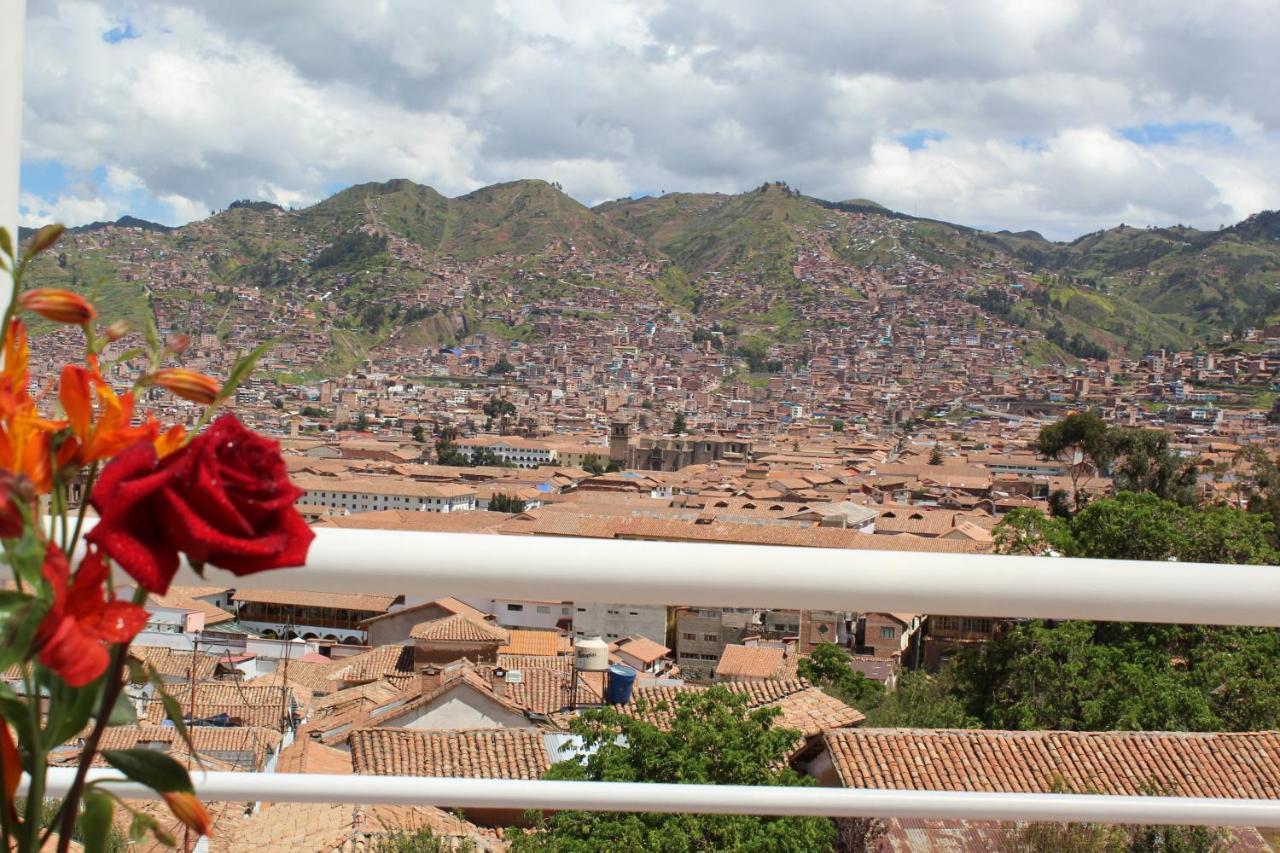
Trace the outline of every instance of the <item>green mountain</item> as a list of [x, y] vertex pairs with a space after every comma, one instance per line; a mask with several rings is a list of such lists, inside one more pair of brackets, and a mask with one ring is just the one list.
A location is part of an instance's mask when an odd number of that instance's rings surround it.
[[1005, 322], [1046, 333], [1048, 357], [1181, 348], [1264, 322], [1280, 313], [1280, 212], [1264, 212], [1223, 230], [1111, 228], [1068, 242], [1049, 241], [1035, 231], [984, 231], [895, 212], [865, 198], [833, 202], [806, 196], [778, 182], [738, 194], [671, 193], [586, 207], [543, 180], [524, 180], [490, 186], [453, 199], [405, 179], [354, 186], [299, 212], [245, 200], [212, 217], [173, 230], [129, 218], [74, 231], [59, 254], [41, 258], [32, 275], [41, 284], [91, 291], [107, 311], [140, 322], [148, 310], [197, 306], [186, 314], [228, 339], [283, 316], [245, 308], [243, 288], [259, 288], [266, 301], [291, 300], [307, 317], [289, 328], [299, 340], [321, 334], [331, 342], [322, 370], [344, 370], [378, 345], [429, 346], [457, 342], [478, 331], [529, 340], [537, 312], [566, 308], [606, 318], [628, 305], [680, 312], [699, 326], [731, 327], [758, 347], [872, 311], [901, 288], [916, 289], [938, 303], [968, 299]]

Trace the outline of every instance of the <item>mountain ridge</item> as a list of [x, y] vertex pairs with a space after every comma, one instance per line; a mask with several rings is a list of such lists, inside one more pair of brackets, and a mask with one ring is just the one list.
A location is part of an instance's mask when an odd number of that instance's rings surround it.
[[[745, 193], [679, 193], [619, 199], [588, 208], [545, 180], [529, 179], [496, 184], [450, 198], [427, 186], [402, 178], [354, 185], [302, 210], [287, 211], [272, 203], [240, 200], [211, 217], [173, 228], [130, 218], [71, 229], [82, 238], [123, 226], [123, 242], [152, 245], [162, 257], [195, 253], [208, 268], [208, 292], [192, 291], [193, 298], [212, 299], [228, 287], [258, 287], [311, 302], [324, 295], [337, 315], [321, 322], [344, 363], [387, 340], [437, 340], [484, 331], [517, 338], [529, 335], [528, 312], [611, 299], [669, 308], [701, 326], [732, 328], [744, 347], [752, 341], [790, 340], [852, 311], [879, 310], [906, 276], [907, 286], [943, 287], [939, 298], [979, 304], [997, 319], [1049, 336], [1061, 352], [1089, 355], [1187, 347], [1265, 320], [1280, 311], [1280, 213], [1265, 210], [1220, 231], [1120, 226], [1056, 242], [1034, 231], [988, 231], [893, 211], [865, 198], [833, 202], [806, 196], [781, 182], [767, 182]], [[84, 243], [84, 254], [62, 267], [41, 266], [43, 283], [76, 287], [120, 269], [100, 247]], [[119, 282], [119, 302], [137, 312], [143, 295]], [[448, 318], [428, 321], [432, 309]]]

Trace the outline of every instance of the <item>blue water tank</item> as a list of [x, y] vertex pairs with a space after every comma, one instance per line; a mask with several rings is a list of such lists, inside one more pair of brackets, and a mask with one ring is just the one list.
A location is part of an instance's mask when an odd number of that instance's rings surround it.
[[635, 669], [629, 666], [621, 664], [613, 664], [608, 671], [608, 680], [605, 698], [608, 704], [625, 704], [630, 700], [637, 673]]

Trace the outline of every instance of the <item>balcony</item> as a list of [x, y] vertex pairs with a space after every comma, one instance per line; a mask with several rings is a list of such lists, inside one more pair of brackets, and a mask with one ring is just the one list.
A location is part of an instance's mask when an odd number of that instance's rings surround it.
[[[296, 589], [437, 596], [448, 594], [714, 606], [761, 606], [824, 609], [1265, 626], [1280, 627], [1280, 588], [1275, 567], [838, 550], [802, 548], [331, 529], [318, 529], [309, 567], [236, 579], [237, 588]], [[788, 788], [220, 772], [195, 772], [196, 789], [205, 800], [422, 805], [495, 809], [577, 809], [607, 811], [678, 811], [722, 814], [868, 816], [905, 818], [1249, 826], [1280, 826], [1280, 801], [1256, 799], [818, 788]], [[55, 797], [69, 785], [72, 770], [54, 769], [49, 794]], [[150, 792], [122, 784], [121, 794], [146, 799]], [[199, 579], [185, 568], [178, 583], [198, 583]], [[95, 778], [112, 778], [112, 771], [95, 771]]]

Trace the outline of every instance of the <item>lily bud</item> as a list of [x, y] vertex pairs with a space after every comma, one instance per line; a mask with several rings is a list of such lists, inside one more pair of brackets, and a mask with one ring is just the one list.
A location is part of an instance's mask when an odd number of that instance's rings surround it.
[[186, 350], [190, 345], [192, 340], [190, 335], [182, 333], [175, 333], [168, 338], [166, 342], [166, 348], [173, 353], [180, 353]]
[[33, 312], [46, 319], [60, 323], [82, 325], [92, 320], [96, 315], [96, 311], [89, 302], [77, 294], [65, 290], [46, 288], [39, 288], [22, 293], [19, 298], [19, 304], [22, 309]]
[[108, 342], [113, 342], [125, 336], [129, 331], [129, 326], [126, 320], [117, 320], [106, 327], [104, 331], [104, 336]]
[[202, 836], [210, 836], [212, 832], [212, 820], [208, 812], [203, 805], [191, 791], [170, 791], [162, 794], [172, 813], [187, 827]]
[[35, 256], [53, 246], [62, 235], [65, 230], [65, 226], [58, 224], [50, 224], [42, 227], [38, 230], [32, 239], [28, 249], [28, 256]]
[[217, 399], [221, 390], [221, 384], [211, 377], [185, 368], [164, 368], [154, 372], [150, 378], [151, 383], [168, 390], [182, 398], [205, 405], [213, 404]]

